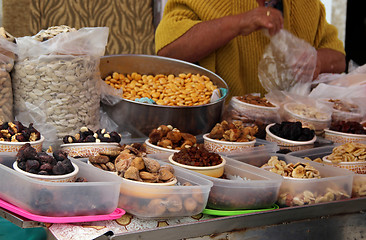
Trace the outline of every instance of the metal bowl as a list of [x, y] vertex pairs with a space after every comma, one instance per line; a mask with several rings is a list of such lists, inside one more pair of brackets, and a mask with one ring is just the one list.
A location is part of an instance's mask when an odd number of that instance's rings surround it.
[[[183, 132], [186, 132], [195, 135], [203, 134], [208, 132], [214, 127], [216, 123], [221, 121], [225, 101], [227, 94], [222, 98], [215, 102], [198, 106], [167, 106], [147, 104], [124, 99], [112, 106], [107, 104], [101, 103], [101, 108], [118, 126], [117, 132], [129, 132], [132, 138], [146, 137], [155, 128], [162, 124], [166, 125], [169, 124]], [[159, 74], [172, 74], [177, 75], [181, 73], [188, 73], [205, 75], [210, 78], [212, 82], [220, 88], [228, 89], [226, 82], [220, 77], [214, 73], [206, 69], [194, 64], [180, 60], [152, 55], [130, 55], [108, 55], [101, 58], [100, 63], [100, 74], [103, 79], [114, 72], [126, 74], [134, 72], [141, 74], [150, 74], [154, 75]]]

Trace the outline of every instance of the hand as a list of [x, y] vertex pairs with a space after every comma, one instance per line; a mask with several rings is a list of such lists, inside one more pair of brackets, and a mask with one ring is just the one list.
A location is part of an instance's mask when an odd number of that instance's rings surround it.
[[271, 37], [279, 31], [279, 30], [283, 28], [283, 20], [282, 13], [278, 10], [273, 8], [261, 6], [262, 1], [264, 6], [264, 0], [261, 0], [260, 6], [250, 11], [243, 13], [239, 15], [240, 19], [239, 24], [240, 30], [240, 34], [244, 36], [248, 35], [251, 33], [261, 29], [267, 29]]

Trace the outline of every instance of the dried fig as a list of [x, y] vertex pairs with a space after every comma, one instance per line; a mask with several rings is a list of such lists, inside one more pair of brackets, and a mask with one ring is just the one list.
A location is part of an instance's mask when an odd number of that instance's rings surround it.
[[160, 164], [155, 160], [147, 158], [143, 158], [145, 165], [146, 170], [149, 172], [153, 173], [158, 172], [160, 168]]
[[89, 157], [89, 161], [92, 163], [100, 163], [98, 164], [102, 163], [104, 164], [110, 161], [109, 157], [108, 156], [97, 154], [99, 155], [91, 156]]
[[139, 181], [141, 180], [139, 172], [137, 168], [135, 167], [130, 167], [125, 171], [124, 175], [124, 179], [125, 178], [133, 180]]
[[131, 165], [132, 166], [136, 167], [139, 171], [144, 169], [145, 168], [145, 164], [142, 158], [143, 157], [136, 157], [132, 160]]

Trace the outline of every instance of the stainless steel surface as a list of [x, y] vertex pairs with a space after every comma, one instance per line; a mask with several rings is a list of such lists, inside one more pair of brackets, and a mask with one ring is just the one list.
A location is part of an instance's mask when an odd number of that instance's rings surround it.
[[[182, 131], [197, 135], [205, 133], [211, 130], [215, 124], [221, 120], [222, 113], [226, 96], [216, 102], [200, 106], [185, 107], [165, 106], [145, 104], [123, 99], [113, 107], [102, 103], [101, 107], [114, 122], [118, 124], [118, 132], [130, 132], [133, 138], [146, 137], [155, 128], [162, 124], [170, 124]], [[211, 79], [213, 83], [219, 87], [229, 89], [224, 80], [214, 73], [194, 64], [174, 59], [150, 55], [109, 55], [101, 58], [100, 65], [101, 77], [104, 78], [111, 73], [116, 72], [125, 74], [135, 72], [142, 74], [172, 74], [177, 75], [181, 73], [189, 73], [205, 75]]]
[[[175, 225], [131, 232], [115, 235], [111, 232], [96, 238], [99, 239], [114, 239], [118, 240], [153, 239], [165, 240], [180, 239], [221, 239], [269, 239], [274, 240], [279, 239], [283, 240], [290, 239], [330, 239], [334, 240], [341, 239], [366, 239], [366, 197], [326, 203], [295, 207], [285, 208], [263, 212], [241, 215], [225, 217], [218, 217], [213, 219]], [[27, 220], [0, 208], [0, 216], [10, 221], [23, 228], [44, 226], [42, 223]]]
[[[224, 233], [225, 237], [235, 233], [240, 236], [237, 238], [225, 238], [228, 239], [333, 239], [362, 239], [360, 238], [349, 238], [352, 236], [362, 236], [364, 239], [366, 232], [366, 198], [355, 198], [355, 199], [303, 206], [299, 207], [283, 208], [266, 212], [226, 217], [221, 217], [210, 220], [201, 221], [197, 222], [157, 228], [156, 229], [144, 230], [111, 236], [110, 239], [119, 239], [123, 240], [134, 239], [157, 239], [161, 240], [184, 239], [210, 235], [210, 239], [216, 239], [215, 236]], [[327, 233], [321, 233], [319, 226], [325, 227], [324, 231], [331, 231]], [[323, 238], [328, 235], [331, 238]]]
[[17, 215], [0, 207], [0, 217], [4, 218], [5, 219], [22, 228], [29, 228], [40, 227], [44, 227], [44, 224], [40, 222], [30, 220]]

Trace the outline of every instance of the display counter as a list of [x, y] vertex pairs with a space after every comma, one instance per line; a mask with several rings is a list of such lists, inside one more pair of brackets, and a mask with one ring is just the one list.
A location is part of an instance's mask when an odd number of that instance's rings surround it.
[[298, 207], [291, 207], [240, 215], [219, 217], [203, 214], [191, 217], [162, 220], [148, 220], [138, 219], [128, 214], [124, 217], [128, 217], [130, 222], [114, 221], [108, 221], [71, 224], [46, 224], [25, 219], [3, 209], [0, 210], [0, 216], [23, 228], [46, 226], [56, 239], [67, 239], [67, 234], [71, 234], [78, 239], [158, 239], [188, 239], [192, 238], [209, 239], [361, 239], [365, 237], [366, 231], [366, 197], [324, 203]]

